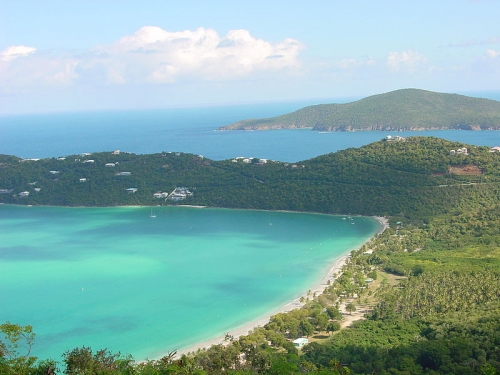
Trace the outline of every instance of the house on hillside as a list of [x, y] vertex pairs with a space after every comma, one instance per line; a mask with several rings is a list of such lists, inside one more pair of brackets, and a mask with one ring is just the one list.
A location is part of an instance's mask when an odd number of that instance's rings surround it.
[[159, 199], [163, 198], [167, 198], [169, 194], [168, 192], [158, 192], [153, 194], [153, 197]]
[[299, 338], [295, 340], [294, 339], [293, 343], [296, 348], [301, 348], [305, 345], [308, 344], [309, 340], [306, 338]]

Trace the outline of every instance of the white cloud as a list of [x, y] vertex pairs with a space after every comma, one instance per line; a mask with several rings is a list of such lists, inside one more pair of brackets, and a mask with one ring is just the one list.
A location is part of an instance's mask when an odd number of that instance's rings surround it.
[[500, 51], [496, 51], [491, 49], [488, 49], [486, 52], [486, 56], [489, 58], [494, 59], [500, 56]]
[[36, 51], [36, 48], [32, 47], [24, 46], [10, 46], [0, 53], [0, 61], [10, 61], [15, 59], [21, 56], [26, 56]]
[[[301, 67], [297, 56], [304, 47], [298, 40], [288, 39], [275, 43], [256, 38], [246, 30], [231, 30], [224, 36], [220, 36], [215, 30], [202, 28], [177, 32], [170, 32], [154, 26], [145, 26], [133, 34], [123, 37], [110, 45], [100, 45], [88, 51], [56, 53], [45, 51], [37, 51], [35, 47], [17, 46], [9, 47], [0, 53], [0, 91], [15, 91], [46, 86], [68, 86], [76, 84], [90, 86], [138, 84], [151, 83], [163, 84], [177, 82], [228, 81], [256, 74], [261, 76], [267, 72], [282, 72], [287, 73]], [[16, 59], [22, 55], [24, 59]]]
[[113, 44], [96, 47], [95, 51], [99, 57], [97, 64], [103, 66], [107, 71], [108, 81], [114, 81], [108, 77], [119, 75], [126, 82], [142, 82], [165, 83], [172, 82], [183, 76], [196, 77], [205, 80], [225, 80], [243, 76], [260, 71], [279, 70], [299, 67], [297, 56], [303, 45], [299, 42], [290, 38], [275, 44], [254, 37], [246, 30], [230, 30], [225, 37], [219, 36], [217, 32], [211, 29], [199, 28], [193, 31], [170, 32], [157, 27], [147, 26], [140, 29], [132, 35], [123, 37]]
[[76, 72], [80, 60], [72, 56], [62, 55], [55, 55], [41, 52], [32, 47], [14, 48], [10, 47], [2, 52], [0, 60], [0, 92], [27, 92], [45, 87], [58, 87], [70, 85], [76, 81], [79, 76]]
[[415, 72], [417, 68], [427, 62], [427, 58], [423, 55], [418, 53], [411, 50], [401, 52], [390, 52], [386, 60], [387, 64], [392, 70], [396, 71], [405, 70], [411, 73]]

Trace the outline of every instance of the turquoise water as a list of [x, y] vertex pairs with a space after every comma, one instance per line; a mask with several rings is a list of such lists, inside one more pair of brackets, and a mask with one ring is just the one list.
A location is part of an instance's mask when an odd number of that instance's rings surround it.
[[351, 220], [343, 220], [339, 217], [314, 214], [172, 207], [155, 207], [156, 218], [150, 218], [150, 207], [92, 208], [23, 207], [2, 205], [0, 211], [0, 296], [2, 302], [0, 320], [33, 325], [37, 338], [33, 354], [42, 358], [59, 358], [64, 351], [85, 345], [97, 350], [103, 348], [130, 354], [136, 359], [154, 358], [168, 351], [180, 349], [217, 336], [266, 313], [297, 297], [322, 279], [333, 260], [364, 242], [378, 230], [380, 225], [371, 218], [355, 217]]

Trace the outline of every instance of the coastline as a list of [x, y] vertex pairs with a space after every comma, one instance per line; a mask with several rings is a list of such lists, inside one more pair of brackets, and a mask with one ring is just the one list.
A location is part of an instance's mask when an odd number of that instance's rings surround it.
[[[262, 326], [268, 323], [271, 317], [279, 313], [285, 313], [301, 307], [305, 304], [299, 301], [303, 298], [308, 298], [307, 294], [305, 293], [289, 302], [255, 319], [237, 327], [216, 337], [202, 341], [188, 347], [177, 350], [176, 355], [176, 359], [183, 355], [196, 352], [200, 350], [207, 349], [214, 345], [220, 345], [225, 343], [225, 338], [226, 334], [233, 336], [236, 339], [249, 333], [254, 329]], [[318, 295], [322, 294], [328, 284], [328, 281], [332, 282], [335, 278], [336, 274], [341, 270], [350, 256], [350, 252], [356, 249], [352, 249], [334, 261], [327, 273], [318, 284], [316, 284], [309, 289], [311, 293]], [[374, 236], [379, 234], [389, 227], [387, 217], [372, 216], [381, 226]]]

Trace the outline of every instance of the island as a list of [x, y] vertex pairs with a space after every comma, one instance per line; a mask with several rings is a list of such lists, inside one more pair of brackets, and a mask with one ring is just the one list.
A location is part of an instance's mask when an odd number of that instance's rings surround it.
[[500, 130], [500, 102], [488, 99], [476, 98], [455, 94], [439, 93], [418, 89], [402, 89], [382, 94], [374, 95], [354, 102], [342, 104], [322, 104], [305, 107], [294, 112], [271, 118], [242, 120], [230, 125], [219, 127], [220, 131], [239, 130], [310, 129], [320, 132], [343, 131], [366, 131], [370, 130], [393, 131], [411, 131], [453, 129], [458, 130]]
[[101, 348], [70, 348], [63, 354], [62, 373], [55, 360], [31, 358], [29, 349], [35, 340], [32, 327], [6, 322], [0, 326], [0, 373], [33, 374], [309, 374], [323, 375], [344, 374], [497, 374], [500, 367], [500, 148], [469, 145], [431, 137], [388, 137], [359, 148], [345, 150], [296, 163], [289, 163], [245, 157], [215, 162], [198, 155], [166, 152], [150, 155], [108, 152], [33, 160], [4, 155], [0, 156], [0, 202], [6, 204], [85, 206], [131, 205], [194, 205], [216, 207], [302, 211], [346, 215], [369, 215], [388, 218], [388, 227], [346, 258], [343, 267], [321, 293], [311, 292], [301, 300], [300, 308], [272, 316], [267, 323], [238, 338], [229, 334], [221, 342], [196, 352], [177, 354], [174, 348], [162, 358], [139, 362], [130, 357]]

